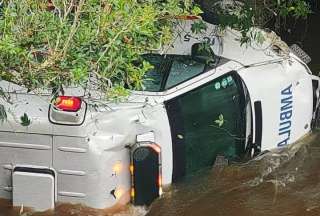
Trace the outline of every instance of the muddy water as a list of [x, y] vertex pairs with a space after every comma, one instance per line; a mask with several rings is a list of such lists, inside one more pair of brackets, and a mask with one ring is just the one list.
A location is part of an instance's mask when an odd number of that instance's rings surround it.
[[0, 200], [0, 216], [110, 216], [141, 216], [146, 215], [146, 209], [142, 207], [138, 207], [128, 206], [105, 210], [101, 210], [89, 208], [81, 205], [61, 204], [57, 204], [55, 211], [39, 212], [33, 212], [29, 209], [13, 208], [10, 202], [6, 200]]
[[285, 215], [289, 216], [312, 215], [320, 215], [320, 133], [308, 137], [291, 149], [284, 149], [278, 152], [271, 153], [255, 160], [244, 164], [237, 164], [222, 168], [214, 168], [201, 177], [195, 177], [191, 180], [176, 186], [161, 199], [156, 201], [147, 215], [152, 216], [174, 216], [178, 215], [189, 216], [203, 215], [242, 216], [264, 216]]

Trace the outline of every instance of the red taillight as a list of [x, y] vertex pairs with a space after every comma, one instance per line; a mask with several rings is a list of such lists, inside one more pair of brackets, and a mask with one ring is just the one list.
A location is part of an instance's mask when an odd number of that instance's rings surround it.
[[59, 96], [55, 99], [54, 104], [55, 108], [61, 110], [65, 111], [76, 112], [79, 110], [80, 110], [82, 101], [81, 98], [77, 97], [67, 96]]

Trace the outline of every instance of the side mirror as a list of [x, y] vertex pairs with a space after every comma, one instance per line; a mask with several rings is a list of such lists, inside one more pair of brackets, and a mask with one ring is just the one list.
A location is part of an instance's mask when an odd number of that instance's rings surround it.
[[192, 59], [193, 59], [196, 61], [203, 63], [207, 65], [214, 65], [216, 61], [215, 56], [215, 55], [209, 44], [205, 43], [196, 43], [192, 45], [191, 52]]

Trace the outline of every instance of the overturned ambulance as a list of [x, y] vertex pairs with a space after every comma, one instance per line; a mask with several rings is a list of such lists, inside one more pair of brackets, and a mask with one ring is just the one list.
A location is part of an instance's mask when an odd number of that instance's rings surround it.
[[[12, 200], [15, 206], [28, 206], [40, 211], [54, 208], [56, 203], [78, 203], [95, 208], [108, 208], [118, 204], [125, 204], [131, 201], [138, 205], [148, 205], [162, 193], [162, 187], [171, 184], [188, 175], [213, 164], [217, 156], [222, 156], [230, 160], [237, 161], [248, 155], [252, 156], [264, 151], [289, 145], [311, 131], [316, 119], [319, 102], [320, 79], [312, 74], [307, 65], [273, 34], [262, 32], [267, 40], [262, 44], [239, 45], [239, 33], [230, 29], [220, 34], [216, 26], [208, 24], [205, 32], [198, 34], [191, 32], [191, 25], [198, 20], [184, 20], [177, 23], [177, 33], [173, 44], [167, 47], [160, 53], [143, 55], [155, 68], [146, 75], [145, 91], [131, 91], [129, 96], [124, 102], [109, 102], [102, 99], [101, 94], [93, 89], [89, 93], [79, 88], [66, 88], [64, 94], [53, 100], [51, 94], [45, 91], [29, 92], [24, 88], [2, 80], [0, 85], [7, 98], [0, 99], [8, 118], [0, 124], [0, 198]], [[203, 44], [210, 44], [209, 49]]]

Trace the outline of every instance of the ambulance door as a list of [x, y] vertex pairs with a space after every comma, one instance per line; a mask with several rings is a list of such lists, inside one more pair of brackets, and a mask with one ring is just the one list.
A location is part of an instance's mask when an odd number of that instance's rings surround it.
[[216, 157], [221, 155], [231, 160], [236, 160], [244, 153], [246, 136], [246, 101], [242, 82], [235, 72], [230, 72], [210, 82], [191, 91], [170, 100], [165, 103], [169, 118], [170, 125], [173, 144], [173, 182], [182, 177], [211, 166], [215, 161]]

